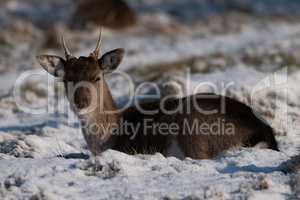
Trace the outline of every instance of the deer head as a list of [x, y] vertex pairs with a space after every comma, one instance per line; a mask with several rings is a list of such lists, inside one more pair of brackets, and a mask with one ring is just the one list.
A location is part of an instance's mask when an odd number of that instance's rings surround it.
[[118, 67], [123, 57], [124, 53], [124, 49], [116, 49], [106, 53], [99, 58], [101, 41], [101, 31], [99, 37], [96, 48], [88, 57], [81, 56], [77, 58], [71, 54], [69, 50], [63, 37], [62, 38], [62, 46], [65, 53], [65, 58], [57, 56], [51, 55], [41, 55], [37, 56], [37, 60], [44, 69], [53, 76], [61, 78], [64, 82], [67, 95], [73, 109], [81, 110], [91, 105], [93, 97], [94, 89], [99, 89], [99, 87], [101, 80], [104, 81], [104, 74], [110, 73]]

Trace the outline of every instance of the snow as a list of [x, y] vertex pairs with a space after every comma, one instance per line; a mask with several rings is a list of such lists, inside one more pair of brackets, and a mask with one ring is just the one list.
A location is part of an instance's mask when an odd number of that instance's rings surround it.
[[[100, 199], [117, 198], [147, 199], [166, 198], [190, 198], [195, 195], [201, 199], [205, 198], [224, 199], [238, 199], [242, 197], [248, 197], [261, 196], [267, 194], [271, 194], [274, 198], [278, 197], [283, 198], [285, 194], [290, 192], [290, 188], [286, 185], [288, 178], [281, 172], [275, 169], [268, 171], [270, 165], [276, 165], [283, 161], [281, 153], [262, 150], [254, 150], [240, 149], [238, 155], [228, 155], [226, 159], [220, 158], [213, 160], [204, 160], [200, 161], [192, 160], [188, 158], [182, 161], [173, 157], [165, 158], [161, 154], [149, 155], [141, 155], [131, 156], [110, 150], [105, 152], [97, 161], [101, 163], [102, 169], [91, 176], [90, 160], [85, 161], [79, 160], [68, 160], [55, 158], [47, 159], [18, 159], [22, 166], [15, 165], [14, 159], [2, 160], [0, 166], [3, 170], [0, 178], [6, 181], [13, 182], [7, 190], [7, 195], [20, 195], [25, 189], [28, 196], [32, 195], [36, 195], [42, 192], [47, 198], [57, 197], [61, 199], [68, 199], [71, 197], [77, 199], [85, 198], [92, 199], [96, 197]], [[267, 157], [273, 156], [265, 163], [259, 163], [263, 154]], [[266, 181], [267, 187], [262, 189], [260, 185], [262, 181]], [[15, 181], [19, 179], [23, 180], [20, 185], [15, 185]], [[43, 187], [42, 191], [36, 190]], [[54, 183], [49, 186], [48, 183]]]
[[[55, 34], [64, 33], [75, 55], [87, 55], [93, 49], [98, 36], [97, 27], [90, 30], [71, 30], [61, 23], [67, 21], [73, 8], [63, 13], [64, 8], [70, 6], [70, 1], [47, 1], [38, 5], [36, 0], [21, 1], [9, 0], [0, 3], [0, 28], [0, 85], [0, 199], [150, 199], [182, 199], [186, 200], [203, 199], [291, 199], [297, 195], [293, 185], [295, 174], [283, 172], [291, 157], [299, 153], [300, 131], [300, 84], [299, 60], [289, 61], [290, 65], [278, 65], [284, 58], [280, 53], [297, 56], [299, 51], [300, 24], [287, 20], [261, 20], [253, 16], [237, 25], [237, 21], [227, 22], [243, 27], [238, 31], [214, 33], [204, 27], [196, 12], [187, 13], [175, 7], [168, 1], [155, 0], [147, 1], [128, 1], [139, 14], [142, 22], [136, 27], [121, 32], [104, 29], [103, 52], [114, 48], [123, 47], [127, 53], [118, 71], [128, 73], [133, 80], [131, 84], [135, 86], [144, 81], [153, 81], [161, 86], [164, 82], [175, 81], [180, 87], [166, 92], [178, 92], [178, 96], [199, 92], [207, 92], [213, 89], [204, 83], [214, 84], [216, 93], [222, 93], [226, 88], [226, 94], [253, 107], [275, 130], [280, 152], [262, 148], [244, 148], [236, 147], [211, 160], [194, 160], [190, 158], [180, 159], [173, 157], [165, 157], [158, 153], [151, 155], [129, 155], [108, 149], [99, 157], [91, 156], [82, 135], [78, 121], [64, 96], [62, 83], [45, 74], [35, 60], [35, 55], [43, 53], [62, 55], [62, 50], [45, 46], [45, 41], [50, 37], [46, 26], [57, 21], [54, 28]], [[117, 74], [107, 78], [114, 97], [119, 106], [124, 105], [128, 99], [128, 81]], [[249, 7], [250, 11], [260, 15], [267, 9], [265, 5], [269, 1], [261, 1], [263, 6], [257, 1], [240, 1], [229, 0], [238, 7]], [[17, 81], [23, 73], [34, 72], [42, 75], [29, 79], [20, 91], [26, 101], [16, 99], [14, 91]], [[203, 10], [224, 13], [226, 9], [218, 4], [205, 1], [195, 1]], [[266, 15], [293, 12], [293, 7], [286, 6], [279, 8], [283, 1], [278, 0], [274, 13], [270, 11]], [[47, 111], [39, 114], [26, 113], [17, 103], [21, 102], [32, 108], [41, 108]], [[266, 59], [264, 55], [278, 55], [276, 60], [255, 64], [255, 59]], [[180, 28], [171, 33], [162, 29], [175, 24]], [[246, 54], [253, 56], [253, 63], [243, 60]], [[78, 159], [65, 159], [61, 155], [77, 155]], [[173, 9], [177, 12], [178, 16], [165, 12]], [[56, 5], [62, 5], [56, 12], [52, 12]], [[206, 21], [206, 26], [210, 27], [214, 22]], [[193, 19], [194, 23], [186, 23], [186, 19]], [[193, 69], [189, 71], [184, 70], [187, 66]], [[151, 92], [151, 87], [144, 92]], [[201, 84], [205, 86], [196, 88]]]

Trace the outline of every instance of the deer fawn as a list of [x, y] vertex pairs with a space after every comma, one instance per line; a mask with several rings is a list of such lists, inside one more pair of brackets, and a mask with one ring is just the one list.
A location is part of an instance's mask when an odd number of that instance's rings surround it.
[[[72, 108], [81, 121], [83, 134], [89, 149], [95, 156], [107, 149], [112, 149], [128, 153], [152, 153], [159, 152], [167, 156], [175, 156], [179, 158], [190, 157], [196, 159], [204, 159], [211, 158], [232, 147], [237, 146], [251, 147], [261, 142], [267, 143], [268, 148], [278, 151], [277, 143], [271, 127], [256, 117], [251, 108], [244, 104], [230, 98], [213, 94], [198, 94], [180, 98], [173, 98], [145, 103], [119, 111], [108, 86], [104, 78], [105, 74], [109, 73], [116, 69], [122, 60], [124, 53], [124, 49], [116, 49], [105, 54], [99, 59], [101, 33], [95, 50], [87, 57], [82, 56], [78, 58], [71, 55], [62, 37], [62, 42], [65, 53], [65, 59], [57, 56], [43, 55], [37, 56], [37, 60], [44, 69], [54, 76], [62, 78]], [[224, 131], [217, 131], [216, 124], [222, 125]], [[207, 114], [203, 111], [214, 111]], [[75, 87], [68, 87], [69, 84]]]

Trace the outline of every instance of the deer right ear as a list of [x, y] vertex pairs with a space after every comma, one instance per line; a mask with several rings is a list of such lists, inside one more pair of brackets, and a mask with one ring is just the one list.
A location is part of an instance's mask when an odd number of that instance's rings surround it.
[[62, 58], [58, 56], [46, 55], [41, 55], [36, 57], [39, 63], [47, 72], [56, 77], [63, 77], [64, 69], [64, 68], [66, 61]]

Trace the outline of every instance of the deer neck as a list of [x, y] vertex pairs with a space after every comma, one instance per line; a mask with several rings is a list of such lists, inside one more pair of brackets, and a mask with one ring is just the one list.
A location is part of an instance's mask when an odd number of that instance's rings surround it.
[[112, 131], [118, 127], [119, 120], [121, 116], [121, 114], [117, 112], [117, 107], [107, 84], [103, 76], [102, 76], [101, 80], [96, 83], [96, 88], [97, 92], [96, 94], [92, 93], [92, 98], [97, 100], [95, 104], [93, 109], [89, 112], [85, 114], [79, 116], [80, 122], [81, 120], [82, 129], [85, 139], [89, 148], [93, 154], [99, 154], [107, 149], [112, 148], [115, 143], [115, 137], [113, 135]]

